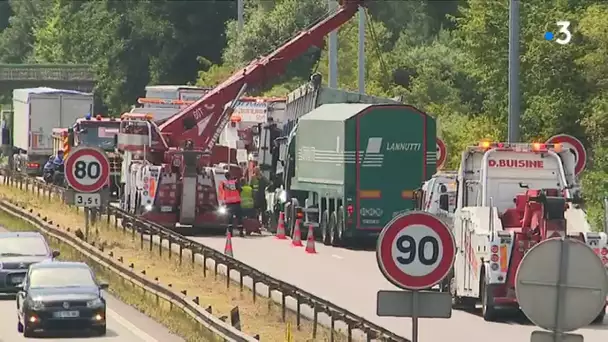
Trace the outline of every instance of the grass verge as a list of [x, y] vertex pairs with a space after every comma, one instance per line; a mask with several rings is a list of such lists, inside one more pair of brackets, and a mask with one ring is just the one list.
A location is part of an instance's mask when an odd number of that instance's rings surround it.
[[[218, 341], [210, 332], [201, 328], [199, 324], [181, 310], [176, 308], [168, 302], [149, 293], [134, 285], [130, 282], [90, 260], [85, 256], [70, 246], [50, 236], [46, 237], [53, 249], [61, 252], [59, 259], [71, 261], [85, 261], [94, 269], [98, 278], [110, 284], [109, 292], [114, 296], [167, 327], [171, 331], [189, 341]], [[36, 227], [27, 222], [0, 210], [0, 225], [11, 231], [37, 231]]]
[[[96, 245], [103, 244], [106, 252], [112, 252], [115, 257], [122, 257], [125, 264], [133, 263], [138, 271], [145, 270], [148, 277], [158, 277], [163, 284], [170, 284], [177, 290], [187, 290], [189, 296], [198, 296], [202, 307], [212, 307], [213, 313], [216, 317], [229, 316], [232, 308], [238, 305], [240, 313], [242, 330], [251, 335], [259, 334], [261, 341], [282, 341], [285, 337], [285, 328], [288, 321], [293, 327], [297, 326], [295, 313], [288, 312], [284, 323], [281, 317], [281, 307], [266, 298], [259, 298], [254, 304], [252, 292], [246, 288], [241, 291], [237, 285], [226, 289], [226, 278], [220, 275], [214, 277], [209, 271], [207, 277], [203, 276], [203, 265], [189, 263], [191, 257], [185, 251], [182, 264], [175, 255], [170, 259], [167, 249], [160, 255], [158, 247], [150, 251], [145, 244], [143, 250], [140, 245], [139, 236], [124, 232], [121, 228], [117, 229], [105, 223], [105, 219], [101, 219], [91, 230], [91, 241], [95, 241]], [[56, 199], [42, 196], [0, 183], [0, 196], [17, 202], [50, 219], [63, 230], [69, 227], [73, 230], [84, 225], [82, 212], [78, 213], [76, 208], [67, 206]], [[300, 330], [293, 329], [292, 335], [295, 341], [330, 341], [330, 336], [328, 328], [319, 326], [316, 339], [312, 339], [312, 322], [302, 318]], [[334, 341], [346, 340], [344, 335], [334, 334]], [[179, 330], [179, 326], [174, 327], [167, 325], [172, 331]]]

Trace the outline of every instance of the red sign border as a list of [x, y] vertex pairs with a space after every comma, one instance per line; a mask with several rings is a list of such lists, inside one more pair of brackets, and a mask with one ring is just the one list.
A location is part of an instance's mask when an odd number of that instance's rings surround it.
[[565, 134], [559, 134], [554, 136], [553, 136], [546, 141], [546, 144], [561, 143], [567, 143], [573, 146], [577, 153], [577, 162], [575, 166], [575, 175], [579, 175], [585, 168], [587, 159], [587, 153], [585, 148], [582, 142], [573, 136]]
[[[439, 169], [443, 167], [447, 159], [447, 148], [443, 140], [439, 138], [436, 138], [436, 144], [442, 152], [441, 153], [441, 159], [437, 158], [437, 166], [436, 164], [437, 169]], [[439, 154], [439, 151], [437, 151], [437, 154]]]
[[[455, 261], [456, 253], [455, 241], [452, 232], [441, 220], [430, 214], [418, 211], [414, 211], [397, 216], [388, 223], [382, 231], [378, 239], [376, 254], [377, 262], [380, 269], [386, 279], [396, 286], [408, 290], [420, 290], [429, 288], [435, 285], [445, 278], [450, 272]], [[443, 249], [443, 258], [432, 272], [424, 276], [419, 277], [406, 274], [398, 268], [391, 256], [391, 253], [394, 240], [398, 233], [412, 225], [425, 225], [434, 231], [440, 238]]]
[[[87, 193], [93, 193], [102, 189], [107, 183], [110, 173], [110, 166], [109, 161], [105, 153], [93, 148], [85, 147], [80, 149], [76, 149], [71, 152], [65, 162], [65, 178], [68, 183], [75, 191]], [[78, 183], [76, 179], [74, 179], [72, 170], [75, 165], [75, 160], [79, 157], [86, 155], [91, 156], [98, 160], [101, 166], [101, 177], [96, 183], [89, 185], [85, 185]]]

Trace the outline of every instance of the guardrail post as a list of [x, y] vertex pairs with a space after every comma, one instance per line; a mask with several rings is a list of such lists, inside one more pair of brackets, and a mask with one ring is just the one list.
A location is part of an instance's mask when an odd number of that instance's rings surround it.
[[229, 262], [226, 262], [226, 288], [228, 289], [230, 286], [231, 279], [230, 276], [230, 270]]
[[312, 336], [314, 340], [317, 336], [317, 332], [318, 316], [318, 308], [316, 303], [314, 303], [313, 306], [313, 329]]
[[330, 312], [330, 342], [334, 342], [335, 320], [333, 312]]
[[130, 228], [131, 230], [131, 236], [133, 242], [135, 238], [135, 230], [136, 230], [135, 226], [135, 222], [133, 222]]
[[296, 327], [299, 332], [301, 328], [301, 296], [298, 294], [296, 294]]
[[183, 260], [182, 260], [183, 258], [183, 246], [180, 242], [180, 244], [178, 244], [179, 248], [179, 264], [181, 267]]
[[172, 251], [172, 239], [171, 235], [169, 235], [167, 241], [168, 239], [168, 258], [171, 259]]
[[111, 218], [111, 206], [108, 202], [108, 205], [106, 207], [106, 223], [109, 227], [110, 226]]
[[283, 291], [281, 292], [282, 296], [281, 304], [282, 316], [282, 321], [285, 322], [286, 318], [286, 296], [285, 291]]
[[[162, 244], [163, 240], [162, 236], [163, 236], [162, 232], [159, 232], [158, 237], [159, 235], [159, 245], [158, 243], [159, 249], [159, 256], [162, 257], [163, 252], [163, 246]], [[153, 238], [153, 237], [151, 234], [150, 237], [151, 241]]]
[[23, 190], [23, 180], [22, 176], [19, 180], [19, 189], [22, 190]]
[[352, 342], [353, 341], [352, 330], [352, 326], [349, 321], [349, 323], [347, 325], [347, 340], [348, 342]]
[[[202, 255], [203, 257], [203, 275], [205, 279], [207, 276], [207, 269], [206, 264], [207, 256], [205, 252], [203, 251]], [[195, 258], [194, 248], [192, 251], [192, 261], [194, 264]]]
[[140, 229], [140, 249], [143, 249], [144, 247], [144, 229]]
[[257, 283], [254, 277], [252, 277], [252, 288], [253, 298], [253, 302], [256, 303], [257, 293], [256, 285]]

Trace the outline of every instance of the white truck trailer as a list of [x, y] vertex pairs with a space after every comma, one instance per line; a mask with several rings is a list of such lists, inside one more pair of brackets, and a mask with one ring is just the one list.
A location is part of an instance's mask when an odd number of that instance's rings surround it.
[[18, 172], [33, 176], [41, 176], [44, 165], [53, 152], [53, 145], [52, 132], [54, 128], [60, 128], [72, 126], [75, 121], [89, 113], [93, 114], [94, 99], [92, 94], [68, 90], [41, 87], [37, 88], [15, 89], [13, 93], [13, 118], [12, 133], [14, 150], [13, 159], [14, 170]]

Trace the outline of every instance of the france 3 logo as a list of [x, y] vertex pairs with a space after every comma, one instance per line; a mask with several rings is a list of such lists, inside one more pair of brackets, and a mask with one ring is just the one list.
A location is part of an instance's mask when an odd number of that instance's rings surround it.
[[544, 35], [545, 40], [550, 41], [554, 41], [561, 45], [565, 45], [571, 42], [572, 36], [570, 29], [571, 23], [569, 21], [560, 20], [556, 22], [557, 29], [558, 27], [557, 33], [550, 31], [545, 32]]

